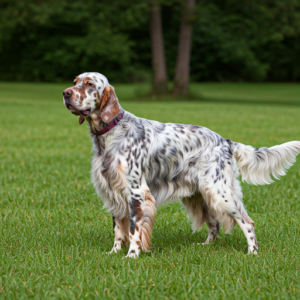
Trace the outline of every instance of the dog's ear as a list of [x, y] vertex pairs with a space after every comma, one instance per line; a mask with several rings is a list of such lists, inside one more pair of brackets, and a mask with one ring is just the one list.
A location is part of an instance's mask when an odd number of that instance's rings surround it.
[[100, 109], [100, 115], [103, 122], [108, 123], [116, 116], [120, 113], [120, 109], [117, 96], [116, 95], [113, 87], [109, 85], [108, 85], [104, 88]]

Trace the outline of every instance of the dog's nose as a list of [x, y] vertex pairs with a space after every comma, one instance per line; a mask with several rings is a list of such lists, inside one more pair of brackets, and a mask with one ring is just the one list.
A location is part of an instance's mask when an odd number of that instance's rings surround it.
[[72, 90], [71, 89], [67, 89], [63, 91], [63, 96], [66, 98], [70, 98], [72, 95]]

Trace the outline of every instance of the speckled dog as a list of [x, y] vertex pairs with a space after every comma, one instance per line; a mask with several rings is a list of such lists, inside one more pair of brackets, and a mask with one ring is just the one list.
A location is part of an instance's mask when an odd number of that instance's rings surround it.
[[198, 232], [206, 221], [208, 228], [208, 236], [204, 244], [215, 241], [219, 232], [220, 224], [223, 224], [226, 233], [232, 230], [237, 223], [245, 234], [248, 245], [248, 253], [257, 253], [258, 247], [254, 229], [254, 223], [245, 210], [242, 201], [242, 193], [238, 176], [250, 184], [267, 184], [272, 182], [271, 174], [275, 179], [285, 174], [285, 170], [293, 164], [300, 151], [300, 141], [294, 141], [270, 148], [255, 148], [225, 139], [209, 129], [194, 125], [164, 123], [139, 118], [121, 108], [114, 90], [105, 76], [92, 72], [79, 75], [74, 82], [74, 86], [66, 89], [63, 93], [65, 106], [74, 114], [79, 115], [79, 125], [87, 120], [93, 144], [94, 154], [92, 165], [92, 180], [96, 190], [104, 203], [104, 207], [112, 214], [114, 222], [114, 245], [110, 253], [120, 250], [122, 244], [130, 244], [127, 257], [138, 257], [141, 250], [149, 251], [156, 207], [169, 199], [181, 199], [189, 215], [193, 221], [193, 229]]

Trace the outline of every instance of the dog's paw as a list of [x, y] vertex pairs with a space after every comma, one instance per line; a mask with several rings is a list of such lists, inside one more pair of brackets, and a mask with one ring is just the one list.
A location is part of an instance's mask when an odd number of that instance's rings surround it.
[[107, 254], [112, 254], [113, 252], [116, 253], [121, 250], [121, 242], [117, 241], [116, 241], [111, 251], [107, 252]]
[[252, 254], [257, 255], [258, 254], [257, 250], [258, 252], [258, 247], [257, 246], [253, 246], [253, 248], [252, 250], [249, 246], [247, 255], [251, 255]]
[[208, 239], [203, 243], [197, 243], [197, 245], [207, 245], [212, 241]]
[[[203, 244], [202, 242], [201, 245], [208, 245], [210, 242], [210, 240], [206, 240]], [[197, 244], [200, 245], [200, 243]]]
[[140, 254], [135, 251], [137, 250], [129, 250], [128, 254], [122, 259], [127, 258], [132, 258], [137, 259], [139, 255]]

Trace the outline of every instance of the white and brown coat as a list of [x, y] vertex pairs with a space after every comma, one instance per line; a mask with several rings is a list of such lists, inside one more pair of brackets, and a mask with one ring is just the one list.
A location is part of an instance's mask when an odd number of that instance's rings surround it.
[[[221, 223], [227, 233], [238, 223], [247, 238], [248, 253], [257, 253], [258, 247], [254, 229], [254, 223], [247, 214], [242, 202], [242, 193], [238, 177], [241, 173], [242, 179], [252, 184], [266, 184], [272, 181], [271, 176], [284, 175], [287, 167], [291, 166], [300, 151], [300, 142], [296, 141], [269, 148], [255, 148], [227, 140], [211, 130], [200, 126], [170, 123], [166, 124], [137, 117], [121, 108], [113, 88], [102, 74], [90, 72], [79, 75], [75, 80], [75, 86], [64, 90], [64, 104], [71, 112], [80, 116], [80, 125], [86, 118], [90, 130], [94, 151], [92, 163], [92, 180], [98, 194], [104, 203], [104, 207], [113, 215], [115, 240], [111, 252], [116, 252], [121, 249], [121, 245], [129, 243], [128, 257], [138, 257], [141, 250], [149, 251], [156, 207], [171, 199], [181, 199], [193, 223], [194, 230], [199, 231], [206, 221], [209, 233], [205, 244], [216, 240]], [[118, 125], [103, 135], [97, 136], [92, 133], [100, 130], [120, 112], [124, 114]]]

